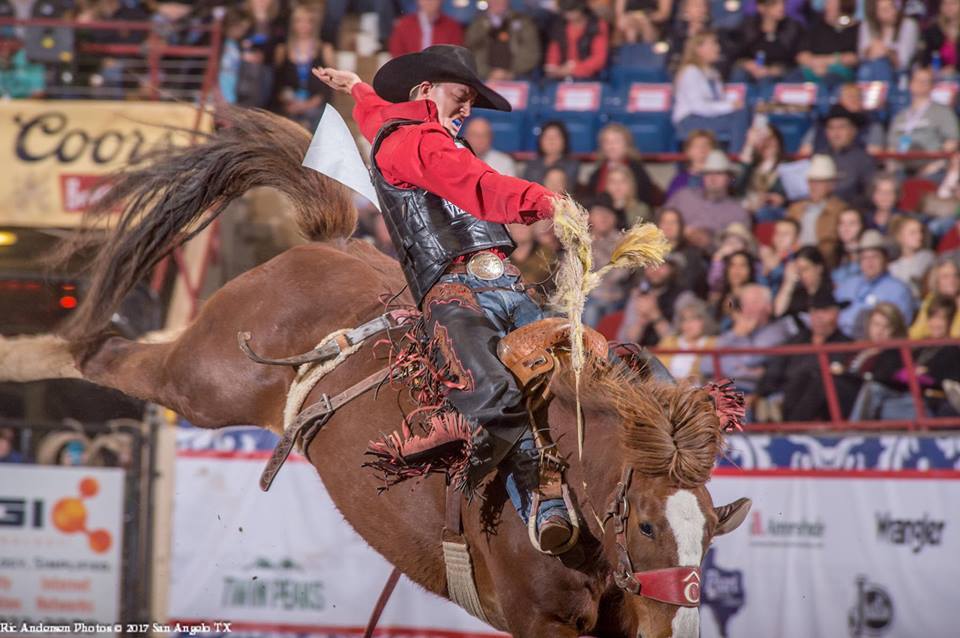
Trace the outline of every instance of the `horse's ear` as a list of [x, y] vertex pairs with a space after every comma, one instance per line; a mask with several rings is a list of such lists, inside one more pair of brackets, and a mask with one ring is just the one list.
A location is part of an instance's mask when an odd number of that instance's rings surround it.
[[746, 517], [752, 505], [752, 501], [747, 498], [740, 498], [733, 502], [719, 507], [715, 507], [714, 510], [718, 517], [718, 522], [715, 532], [716, 537], [730, 532], [739, 527]]

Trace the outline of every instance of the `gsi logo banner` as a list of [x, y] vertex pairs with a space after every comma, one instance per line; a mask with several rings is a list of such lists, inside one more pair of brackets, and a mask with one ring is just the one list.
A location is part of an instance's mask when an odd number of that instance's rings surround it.
[[[86, 535], [90, 549], [97, 553], [104, 553], [109, 550], [113, 542], [110, 532], [104, 529], [89, 529], [87, 524], [88, 512], [85, 500], [94, 498], [100, 491], [100, 484], [95, 478], [85, 477], [78, 482], [78, 495], [61, 498], [55, 501], [49, 515], [53, 528], [64, 534], [82, 533]], [[47, 501], [39, 498], [35, 499], [0, 497], [0, 528], [41, 529], [46, 527]]]

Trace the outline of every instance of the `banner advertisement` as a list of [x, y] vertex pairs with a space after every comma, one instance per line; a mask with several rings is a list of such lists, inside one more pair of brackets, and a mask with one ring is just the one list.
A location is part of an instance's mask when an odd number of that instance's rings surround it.
[[51, 466], [0, 464], [0, 620], [15, 625], [23, 623], [96, 623], [108, 625], [120, 621], [119, 613], [124, 486], [124, 471], [116, 468], [80, 468]]
[[[326, 636], [361, 635], [382, 588], [392, 567], [359, 537], [336, 510], [314, 468], [300, 457], [290, 457], [268, 494], [260, 491], [257, 481], [267, 459], [260, 454], [219, 459], [216, 454], [181, 454], [177, 457], [168, 623], [198, 624], [231, 621], [231, 631], [313, 633]], [[402, 579], [380, 619], [381, 636], [389, 636], [391, 628], [404, 636], [482, 637], [498, 634], [454, 605]]]
[[715, 540], [704, 561], [701, 615], [703, 638], [769, 636], [784, 638], [830, 637], [949, 638], [957, 635], [955, 616], [956, 603], [955, 566], [960, 565], [960, 515], [955, 504], [960, 502], [960, 472], [818, 472], [776, 470], [752, 473], [723, 472], [708, 485], [716, 503], [724, 503], [745, 495], [753, 499], [753, 508], [741, 528]]
[[[717, 505], [745, 496], [753, 499], [753, 510], [738, 530], [715, 540], [704, 561], [701, 615], [703, 638], [745, 638], [952, 637], [953, 565], [960, 565], [960, 514], [950, 504], [960, 502], [960, 438], [887, 435], [880, 437], [732, 437], [729, 457], [708, 486]], [[333, 505], [313, 467], [301, 457], [291, 457], [268, 494], [260, 492], [256, 484], [276, 437], [266, 431], [236, 427], [217, 432], [182, 428], [179, 434], [169, 618], [174, 622], [232, 621], [232, 635], [321, 635], [327, 637], [360, 635], [391, 567], [353, 532]], [[459, 609], [402, 579], [381, 620], [379, 636], [463, 637], [500, 635]], [[730, 457], [743, 465], [731, 468]]]
[[[38, 227], [43, 226], [73, 227], [79, 224], [82, 212], [104, 193], [103, 177], [129, 163], [139, 161], [152, 150], [171, 145], [184, 145], [190, 142], [190, 133], [197, 121], [197, 109], [191, 105], [157, 102], [111, 101], [52, 101], [15, 100], [0, 102], [0, 164], [5, 168], [5, 178], [0, 185], [0, 224]], [[210, 131], [211, 119], [203, 117], [201, 128]]]

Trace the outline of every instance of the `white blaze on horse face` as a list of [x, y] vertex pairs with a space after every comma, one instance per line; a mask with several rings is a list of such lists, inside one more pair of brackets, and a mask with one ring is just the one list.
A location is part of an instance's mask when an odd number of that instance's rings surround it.
[[[679, 566], [700, 566], [702, 559], [702, 544], [706, 520], [696, 496], [690, 490], [678, 490], [667, 499], [665, 514], [675, 538], [677, 549]], [[679, 607], [671, 624], [673, 638], [697, 638], [699, 634], [699, 608]]]

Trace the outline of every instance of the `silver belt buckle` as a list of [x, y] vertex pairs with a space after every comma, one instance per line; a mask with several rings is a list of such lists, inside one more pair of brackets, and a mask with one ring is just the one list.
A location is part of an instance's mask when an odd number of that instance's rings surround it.
[[475, 254], [467, 263], [466, 269], [469, 274], [485, 281], [490, 281], [502, 277], [505, 271], [503, 260], [498, 256], [491, 252], [484, 251]]

